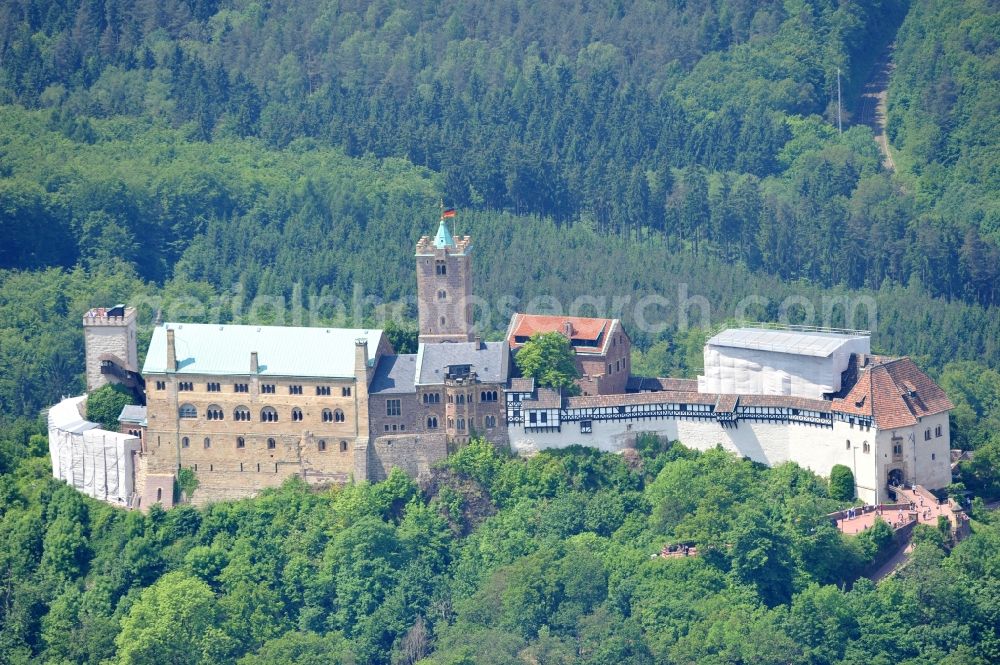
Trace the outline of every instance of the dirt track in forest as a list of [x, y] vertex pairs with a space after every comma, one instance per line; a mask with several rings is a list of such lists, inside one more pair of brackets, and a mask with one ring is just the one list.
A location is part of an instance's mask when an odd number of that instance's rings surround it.
[[895, 171], [895, 165], [889, 149], [887, 136], [885, 131], [887, 94], [890, 77], [893, 66], [892, 57], [894, 48], [890, 46], [879, 58], [874, 65], [867, 81], [855, 106], [856, 112], [855, 123], [866, 125], [870, 127], [883, 155], [883, 164], [887, 169]]

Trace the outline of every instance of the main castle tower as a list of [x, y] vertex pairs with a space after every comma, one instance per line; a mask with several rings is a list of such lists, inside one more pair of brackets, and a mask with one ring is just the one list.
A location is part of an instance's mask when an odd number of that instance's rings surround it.
[[472, 269], [471, 256], [472, 244], [470, 236], [453, 237], [448, 227], [446, 219], [442, 216], [436, 235], [432, 238], [428, 236], [421, 237], [416, 247], [417, 288], [420, 343], [465, 342], [473, 341], [472, 318]]

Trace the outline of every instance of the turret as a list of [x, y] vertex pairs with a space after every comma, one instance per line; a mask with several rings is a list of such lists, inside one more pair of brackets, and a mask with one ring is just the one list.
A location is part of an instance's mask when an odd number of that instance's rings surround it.
[[91, 392], [110, 382], [122, 382], [122, 378], [138, 371], [136, 312], [134, 308], [120, 304], [110, 308], [92, 308], [82, 318], [85, 340], [86, 375], [87, 392]]

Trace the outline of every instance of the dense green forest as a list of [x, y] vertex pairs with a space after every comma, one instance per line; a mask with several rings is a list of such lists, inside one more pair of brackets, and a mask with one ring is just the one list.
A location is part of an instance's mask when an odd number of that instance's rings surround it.
[[[381, 314], [415, 318], [413, 248], [418, 236], [435, 230], [438, 175], [398, 159], [352, 158], [335, 149], [305, 144], [278, 151], [250, 139], [220, 139], [210, 143], [184, 141], [182, 130], [148, 127], [139, 119], [94, 120], [92, 142], [79, 142], [48, 126], [46, 112], [0, 109], [0, 142], [5, 146], [8, 194], [4, 201], [10, 241], [2, 248], [27, 260], [65, 254], [78, 264], [74, 270], [4, 271], [0, 283], [0, 362], [0, 405], [5, 415], [32, 416], [59, 396], [82, 391], [82, 340], [79, 318], [90, 306], [125, 301], [139, 305], [146, 333], [158, 310], [168, 320], [221, 321], [278, 321], [275, 307], [254, 307], [254, 300], [284, 299], [284, 322], [293, 324], [295, 303], [301, 303], [300, 323], [360, 325], [379, 322]], [[488, 333], [502, 333], [513, 311], [548, 307], [550, 295], [565, 311], [578, 297], [598, 299], [582, 313], [621, 315], [637, 345], [647, 350], [636, 369], [652, 375], [693, 375], [699, 362], [703, 327], [733, 317], [744, 297], [757, 296], [745, 313], [753, 319], [778, 320], [786, 298], [804, 299], [814, 311], [808, 320], [801, 306], [786, 312], [790, 320], [874, 328], [874, 346], [882, 352], [912, 355], [935, 373], [952, 361], [973, 360], [1000, 368], [1000, 308], [934, 298], [918, 285], [883, 284], [878, 291], [825, 288], [802, 280], [790, 283], [711, 255], [680, 252], [668, 239], [650, 236], [638, 241], [606, 234], [583, 222], [562, 226], [550, 219], [490, 211], [462, 211], [455, 230], [476, 236], [475, 291], [485, 304], [476, 314]], [[668, 304], [643, 310], [645, 326], [636, 320], [636, 304], [655, 294]], [[679, 311], [681, 301], [698, 297], [707, 300], [707, 311], [695, 303]], [[172, 276], [161, 283], [142, 274], [163, 274], [170, 264]], [[860, 304], [849, 320], [841, 299]], [[580, 269], [594, 266], [595, 255], [607, 263], [605, 269]], [[863, 300], [870, 297], [875, 316], [871, 321]]]
[[[1000, 497], [1000, 101], [1000, 12], [991, 0], [464, 1], [0, 0], [0, 663], [459, 663], [987, 663], [1000, 661], [1000, 525], [981, 500]], [[953, 489], [973, 493], [974, 534], [957, 546], [939, 531], [920, 527], [910, 565], [876, 585], [865, 578], [889, 552], [888, 528], [844, 539], [823, 515], [841, 506], [822, 479], [791, 465], [769, 470], [715, 451], [701, 454], [649, 438], [628, 458], [578, 449], [515, 460], [476, 442], [457, 453], [422, 487], [396, 473], [386, 482], [316, 492], [294, 483], [253, 500], [137, 515], [92, 502], [51, 479], [39, 411], [84, 387], [80, 315], [90, 307], [127, 301], [140, 307], [140, 355], [154, 319], [340, 325], [414, 325], [413, 243], [434, 228], [441, 203], [459, 207], [454, 231], [474, 235], [477, 320], [487, 336], [498, 336], [516, 309], [621, 316], [635, 343], [634, 371], [648, 375], [695, 376], [707, 330], [734, 317], [871, 328], [876, 351], [910, 355], [931, 372], [954, 402], [952, 438], [976, 457], [960, 465]], [[886, 129], [896, 168], [888, 171], [869, 128], [853, 122], [873, 64], [894, 44]], [[697, 557], [651, 558], [664, 544], [695, 543]], [[838, 70], [844, 101], [844, 132], [836, 131]]]
[[[250, 135], [278, 148], [305, 150], [304, 137], [352, 155], [398, 156], [439, 173], [437, 188], [455, 206], [541, 215], [562, 224], [583, 220], [601, 231], [641, 241], [650, 234], [663, 238], [677, 251], [706, 253], [787, 279], [806, 278], [823, 285], [878, 288], [885, 282], [921, 284], [930, 294], [994, 304], [998, 274], [995, 147], [995, 13], [975, 1], [950, 11], [951, 1], [902, 2], [838, 3], [831, 0], [573, 3], [496, 1], [487, 8], [464, 2], [253, 3], [174, 0], [130, 3], [97, 1], [4, 3], [0, 36], [0, 100], [50, 110], [52, 126], [81, 141], [95, 140], [92, 119], [129, 116], [182, 129], [189, 142]], [[905, 92], [893, 97], [891, 127], [917, 167], [938, 144], [947, 143], [914, 192], [882, 171], [868, 129], [855, 126], [839, 137], [833, 128], [838, 68], [849, 101], [902, 20], [900, 54], [912, 54]], [[105, 211], [122, 231], [169, 250], [140, 265], [143, 277], [162, 280], [187, 240], [212, 222], [266, 231], [268, 223], [225, 190], [198, 209], [163, 212], [198, 224], [135, 229], [127, 208]], [[34, 252], [32, 265], [71, 265], [84, 251]], [[923, 49], [940, 53], [941, 75], [925, 73]], [[78, 241], [101, 221], [76, 219]], [[45, 248], [47, 234], [31, 234], [23, 241]], [[936, 23], [957, 24], [951, 32], [933, 34]], [[965, 201], [965, 182], [974, 182], [975, 200]], [[45, 204], [26, 192], [28, 206]], [[7, 257], [0, 266], [26, 266]]]
[[[0, 566], [6, 572], [0, 580], [0, 659], [12, 663], [407, 663], [630, 663], [991, 663], [1000, 658], [996, 618], [1000, 600], [1000, 524], [977, 521], [974, 535], [956, 546], [932, 527], [919, 527], [911, 565], [878, 585], [857, 576], [885, 556], [892, 534], [885, 523], [859, 537], [844, 538], [824, 515], [839, 503], [827, 497], [826, 482], [791, 464], [768, 470], [718, 450], [700, 454], [648, 438], [631, 458], [584, 449], [542, 453], [528, 460], [506, 458], [487, 443], [473, 442], [450, 459], [422, 489], [400, 472], [378, 485], [355, 485], [319, 493], [293, 482], [258, 499], [144, 514], [121, 511], [87, 499], [48, 477], [47, 460], [25, 454], [0, 481]], [[693, 557], [651, 558], [665, 544], [698, 543]]]

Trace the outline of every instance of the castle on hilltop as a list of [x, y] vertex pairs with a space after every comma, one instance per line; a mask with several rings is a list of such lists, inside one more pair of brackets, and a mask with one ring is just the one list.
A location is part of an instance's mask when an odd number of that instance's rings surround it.
[[[630, 339], [619, 319], [514, 314], [503, 342], [482, 342], [472, 325], [472, 238], [452, 235], [443, 216], [435, 237], [421, 237], [415, 251], [420, 343], [416, 354], [397, 354], [382, 330], [240, 325], [166, 323], [155, 327], [141, 372], [137, 362], [135, 309], [122, 305], [89, 311], [84, 318], [88, 393], [110, 381], [127, 385], [142, 399], [122, 411], [120, 432], [105, 431], [81, 417], [85, 396], [67, 399], [48, 410], [52, 473], [93, 497], [142, 510], [157, 502], [170, 508], [179, 471], [188, 468], [198, 481], [193, 503], [245, 497], [295, 476], [316, 484], [383, 479], [395, 466], [420, 479], [450, 451], [477, 435], [521, 453], [579, 444], [617, 452], [633, 446], [639, 433], [654, 433], [699, 449], [718, 446], [770, 466], [790, 460], [825, 476], [838, 463], [853, 469], [859, 497], [872, 503], [884, 500], [891, 485], [908, 484], [934, 489], [950, 484], [949, 401], [940, 388], [908, 358], [873, 356], [868, 332], [755, 327], [724, 330], [710, 338], [705, 348], [705, 373], [696, 380], [639, 377], [631, 375]], [[581, 396], [569, 398], [517, 375], [513, 355], [534, 333], [557, 332], [566, 336], [575, 350]]]

